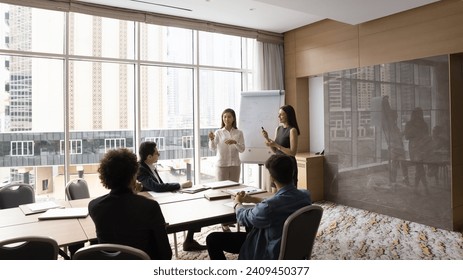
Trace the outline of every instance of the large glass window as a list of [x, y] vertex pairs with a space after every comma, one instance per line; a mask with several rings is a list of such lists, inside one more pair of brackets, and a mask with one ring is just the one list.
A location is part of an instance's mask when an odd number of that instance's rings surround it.
[[[0, 92], [0, 176], [2, 185], [18, 181], [28, 183], [35, 187], [37, 195], [52, 195], [54, 190], [63, 184], [63, 177], [58, 175], [57, 167], [65, 161], [60, 152], [60, 142], [64, 137], [64, 108], [63, 95], [64, 89], [63, 60], [46, 58], [34, 58], [18, 55], [0, 55], [0, 59], [3, 63], [7, 62], [8, 67], [0, 67], [0, 81], [5, 85]], [[42, 181], [46, 181], [46, 188], [42, 188]]]
[[242, 64], [241, 57], [242, 53], [241, 38], [236, 36], [206, 32], [199, 32], [199, 64], [203, 65], [236, 68], [241, 68]]
[[[149, 66], [142, 66], [140, 73], [141, 78], [140, 93], [140, 107], [141, 141], [157, 140], [161, 139], [165, 140], [156, 144], [160, 146], [159, 168], [160, 174], [166, 182], [177, 182], [194, 178], [192, 173], [194, 163], [193, 156], [194, 156], [193, 143], [189, 143], [191, 148], [185, 150], [184, 141], [184, 137], [188, 137], [193, 135], [193, 70], [186, 68], [180, 68]], [[175, 172], [179, 170], [182, 172]]]
[[0, 175], [2, 185], [17, 181], [29, 183], [35, 187], [39, 200], [41, 195], [64, 198], [64, 187], [69, 180], [82, 175], [89, 183], [91, 197], [97, 196], [108, 191], [101, 186], [97, 172], [99, 161], [109, 149], [124, 147], [136, 151], [140, 141], [156, 141], [161, 152], [158, 169], [165, 182], [179, 182], [191, 178], [195, 183], [214, 180], [214, 153], [208, 150], [207, 133], [219, 127], [221, 112], [226, 108], [234, 108], [238, 116], [240, 91], [252, 89], [252, 64], [254, 39], [173, 27], [169, 27], [70, 12], [58, 12], [12, 5], [0, 4], [0, 16], [4, 17], [0, 24], [0, 43], [0, 79], [2, 86], [0, 93]]
[[0, 42], [2, 48], [18, 51], [27, 51], [53, 53], [64, 53], [64, 28], [65, 26], [64, 13], [59, 12], [14, 5], [0, 4], [1, 15], [3, 18], [1, 23], [2, 27], [0, 28], [2, 35]]
[[125, 59], [133, 59], [135, 54], [134, 49], [134, 29], [135, 23], [130, 21], [126, 21], [75, 13], [70, 13], [70, 42], [69, 44], [70, 54], [99, 57], [107, 57]]
[[216, 176], [215, 167], [216, 157], [216, 153], [208, 149], [208, 133], [217, 130], [221, 125], [221, 115], [224, 110], [228, 108], [232, 108], [239, 117], [239, 100], [242, 87], [242, 75], [238, 72], [217, 71], [209, 70], [200, 70], [200, 107], [202, 108], [200, 117], [201, 161], [201, 173], [208, 175], [203, 179], [215, 180]]
[[192, 64], [193, 60], [193, 30], [171, 27], [161, 26], [149, 24], [141, 24], [141, 37], [140, 54], [142, 60], [159, 61], [165, 62], [184, 63]]

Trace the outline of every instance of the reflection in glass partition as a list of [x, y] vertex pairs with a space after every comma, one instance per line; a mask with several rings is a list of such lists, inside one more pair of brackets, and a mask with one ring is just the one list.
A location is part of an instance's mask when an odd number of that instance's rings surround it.
[[339, 71], [324, 74], [325, 110], [325, 155], [326, 163], [325, 190], [326, 200], [336, 201], [406, 219], [444, 228], [449, 228], [451, 224], [450, 205], [450, 170], [449, 166], [450, 152], [449, 89], [448, 56], [434, 57]]

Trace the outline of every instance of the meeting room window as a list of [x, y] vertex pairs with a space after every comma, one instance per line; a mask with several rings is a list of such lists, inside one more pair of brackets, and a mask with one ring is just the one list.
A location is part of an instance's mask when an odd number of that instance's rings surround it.
[[111, 139], [105, 139], [105, 153], [109, 150], [111, 149], [124, 148], [126, 147], [126, 139], [124, 138], [113, 138]]
[[182, 149], [193, 149], [194, 147], [194, 143], [193, 136], [182, 136]]
[[[80, 139], [76, 140], [69, 140], [69, 147], [70, 153], [71, 155], [76, 154], [82, 154], [82, 140]], [[63, 155], [65, 154], [64, 149], [64, 140], [60, 140], [60, 151], [61, 155]]]
[[145, 141], [154, 142], [156, 143], [156, 148], [157, 146], [158, 151], [164, 151], [165, 149], [165, 137], [147, 137], [146, 136]]
[[[9, 97], [0, 107], [5, 114], [0, 133], [7, 135], [0, 143], [2, 154], [9, 157], [0, 168], [0, 180], [11, 181], [8, 171], [24, 163], [10, 156], [29, 156], [31, 161], [24, 164], [50, 168], [60, 167], [64, 164], [96, 166], [104, 153], [109, 149], [125, 147], [135, 150], [139, 140], [153, 140], [161, 152], [160, 162], [189, 162], [196, 173], [189, 174], [194, 182], [213, 180], [215, 153], [208, 148], [208, 133], [219, 128], [221, 121], [221, 113], [226, 108], [233, 108], [238, 116], [240, 91], [253, 89], [254, 49], [256, 39], [199, 30], [154, 24], [93, 14], [41, 9], [0, 3], [0, 14], [8, 14], [8, 20], [0, 26], [0, 37], [8, 37], [8, 44], [0, 52], [0, 76], [4, 78], [4, 89]], [[48, 181], [52, 195], [58, 197], [63, 195], [52, 188], [54, 178]], [[95, 187], [99, 187], [97, 175], [86, 173], [86, 180], [95, 176]], [[47, 178], [37, 178], [39, 186]], [[69, 141], [68, 152], [63, 141]], [[70, 167], [63, 172], [71, 174]]]
[[34, 141], [12, 141], [11, 144], [10, 155], [13, 156], [33, 156], [34, 154]]

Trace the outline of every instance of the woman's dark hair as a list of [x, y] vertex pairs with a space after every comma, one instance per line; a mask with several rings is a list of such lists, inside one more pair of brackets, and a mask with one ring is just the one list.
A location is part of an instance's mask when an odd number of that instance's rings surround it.
[[279, 108], [284, 111], [286, 113], [289, 126], [296, 128], [299, 136], [300, 134], [300, 130], [298, 126], [298, 125], [294, 108], [290, 105], [285, 105]]
[[270, 174], [274, 179], [282, 184], [288, 184], [293, 182], [293, 173], [294, 173], [292, 160], [289, 156], [281, 154], [274, 154], [269, 157], [265, 163], [265, 166], [268, 170]]
[[143, 162], [146, 160], [148, 156], [153, 154], [155, 152], [157, 144], [155, 142], [149, 141], [145, 141], [140, 144], [138, 154], [139, 152], [140, 161]]
[[225, 109], [222, 113], [221, 118], [221, 127], [222, 129], [225, 125], [225, 123], [223, 121], [223, 115], [226, 113], [230, 113], [232, 116], [234, 120], [233, 119], [232, 127], [235, 129], [237, 129], [236, 120], [236, 115], [234, 110], [229, 108]]
[[101, 182], [105, 188], [110, 189], [117, 189], [128, 188], [137, 173], [139, 165], [137, 161], [137, 157], [133, 152], [129, 150], [124, 148], [114, 149], [108, 151], [101, 160], [98, 170]]

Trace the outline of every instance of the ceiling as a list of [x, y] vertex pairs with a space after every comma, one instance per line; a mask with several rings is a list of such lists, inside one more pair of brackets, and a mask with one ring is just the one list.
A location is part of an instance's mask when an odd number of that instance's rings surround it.
[[325, 19], [329, 19], [354, 25], [436, 2], [438, 0], [79, 0], [81, 1], [118, 7], [189, 18], [231, 25], [272, 32], [281, 33]]

